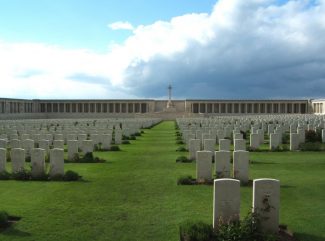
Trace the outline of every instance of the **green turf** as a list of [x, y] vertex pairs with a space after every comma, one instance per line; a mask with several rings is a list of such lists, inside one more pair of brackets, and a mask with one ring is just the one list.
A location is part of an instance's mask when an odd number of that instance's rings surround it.
[[[187, 153], [176, 152], [174, 122], [164, 122], [146, 132], [130, 145], [121, 145], [122, 152], [99, 152], [94, 154], [109, 160], [105, 163], [83, 164], [66, 164], [65, 169], [70, 169], [76, 171], [84, 177], [87, 181], [70, 183], [60, 182], [42, 182], [0, 181], [0, 207], [13, 215], [21, 216], [22, 220], [8, 230], [0, 234], [0, 240], [33, 240], [37, 241], [64, 240], [109, 240], [120, 241], [124, 240], [137, 241], [178, 241], [178, 224], [187, 219], [194, 219], [212, 223], [212, 186], [176, 186], [178, 176], [189, 174], [195, 176], [195, 163], [175, 163], [176, 157]], [[280, 153], [260, 152], [251, 154], [252, 163], [250, 174], [252, 178], [278, 178], [281, 182], [281, 223], [288, 224], [290, 229], [296, 232], [301, 241], [325, 241], [325, 154], [320, 152], [288, 152]], [[252, 187], [241, 187], [242, 201], [242, 215], [246, 214], [251, 206]]]

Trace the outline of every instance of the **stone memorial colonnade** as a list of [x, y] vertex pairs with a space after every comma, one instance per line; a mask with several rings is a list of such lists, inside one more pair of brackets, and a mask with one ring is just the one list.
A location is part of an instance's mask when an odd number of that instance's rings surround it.
[[[152, 117], [156, 114], [164, 114], [168, 100], [141, 99], [117, 100], [65, 100], [63, 99], [51, 100], [31, 99], [33, 100], [0, 98], [0, 119], [49, 118], [77, 118], [123, 116], [128, 117], [139, 116], [147, 116]], [[279, 114], [325, 114], [325, 105], [323, 109], [324, 100], [236, 100], [190, 100], [173, 100], [173, 105], [175, 108], [175, 113], [170, 114], [178, 117], [181, 115], [186, 116], [207, 115], [224, 115]]]

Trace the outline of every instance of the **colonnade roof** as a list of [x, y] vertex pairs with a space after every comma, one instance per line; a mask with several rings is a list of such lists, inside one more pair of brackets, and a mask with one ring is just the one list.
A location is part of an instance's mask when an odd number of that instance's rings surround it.
[[[119, 101], [132, 102], [151, 101], [149, 102], [160, 101], [169, 101], [166, 99], [29, 99], [9, 98], [0, 98], [0, 100], [9, 101], [25, 101], [46, 102], [97, 102], [108, 101], [117, 102]], [[313, 101], [325, 101], [325, 99], [172, 99], [172, 101], [178, 102], [182, 101], [199, 102], [292, 102]]]
[[186, 101], [197, 102], [296, 102], [309, 101], [309, 99], [186, 99]]

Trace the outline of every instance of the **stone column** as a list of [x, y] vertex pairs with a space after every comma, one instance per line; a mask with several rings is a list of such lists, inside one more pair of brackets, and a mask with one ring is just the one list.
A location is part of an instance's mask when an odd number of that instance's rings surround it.
[[256, 179], [253, 183], [253, 213], [255, 213], [259, 219], [262, 231], [266, 233], [277, 234], [279, 229], [279, 219], [280, 197], [280, 184], [279, 180], [273, 179]]
[[225, 178], [226, 179], [218, 179], [214, 180], [213, 204], [213, 229], [218, 229], [219, 224], [226, 224], [230, 222], [239, 220], [240, 216], [240, 182], [237, 180]]

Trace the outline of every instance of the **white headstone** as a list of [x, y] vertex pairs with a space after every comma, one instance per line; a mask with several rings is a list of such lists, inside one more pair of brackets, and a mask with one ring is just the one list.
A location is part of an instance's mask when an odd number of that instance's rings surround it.
[[204, 144], [204, 150], [209, 151], [211, 151], [213, 154], [214, 155], [215, 150], [215, 146], [216, 142], [215, 139], [205, 139], [203, 140]]
[[235, 139], [234, 142], [234, 151], [245, 151], [246, 149], [246, 140], [242, 139]]
[[197, 181], [211, 180], [212, 178], [212, 152], [210, 151], [197, 151], [196, 154], [196, 173]]
[[21, 148], [21, 141], [17, 139], [11, 139], [10, 142], [10, 146], [12, 149], [15, 148]]
[[47, 154], [49, 151], [49, 142], [51, 141], [42, 139], [40, 140], [39, 141], [39, 148], [44, 149]]
[[256, 213], [260, 221], [261, 227], [263, 232], [277, 234], [279, 229], [279, 219], [280, 197], [280, 184], [279, 180], [273, 179], [257, 179], [253, 181], [253, 212]]
[[239, 133], [234, 133], [233, 136], [233, 140], [238, 139], [243, 139], [243, 134]]
[[94, 145], [92, 140], [84, 140], [83, 142], [82, 140], [82, 145], [81, 147], [82, 151], [84, 154], [88, 153], [92, 153], [94, 149]]
[[12, 149], [11, 150], [11, 154], [12, 172], [15, 173], [19, 172], [23, 170], [24, 170], [25, 166], [25, 150], [21, 148], [14, 148]]
[[6, 169], [7, 155], [6, 157], [7, 152], [5, 148], [0, 148], [0, 173], [5, 172], [6, 170]]
[[213, 229], [218, 229], [219, 224], [226, 224], [230, 222], [239, 220], [240, 216], [240, 182], [237, 180], [225, 178], [223, 179], [218, 179], [214, 180], [213, 208]]
[[31, 173], [32, 177], [40, 177], [44, 175], [45, 173], [45, 150], [43, 149], [37, 148], [33, 148], [31, 151]]
[[68, 156], [68, 160], [72, 161], [74, 157], [77, 153], [78, 155], [78, 141], [76, 140], [68, 140], [67, 143]]
[[231, 164], [230, 162], [231, 158], [231, 152], [229, 151], [216, 151], [215, 154], [215, 169], [216, 177], [219, 178], [230, 178]]
[[64, 138], [63, 134], [57, 133], [59, 134], [54, 134], [54, 140], [64, 140]]
[[54, 140], [53, 143], [53, 148], [64, 149], [64, 140]]
[[274, 134], [270, 134], [270, 150], [273, 150], [279, 147], [281, 139], [281, 135], [279, 134], [272, 133]]
[[25, 149], [25, 153], [26, 157], [30, 157], [31, 153], [31, 151], [34, 147], [34, 140], [28, 139], [26, 139], [22, 141], [22, 148]]
[[260, 144], [260, 135], [258, 134], [250, 134], [250, 147], [253, 149], [258, 149]]
[[64, 174], [64, 150], [62, 149], [55, 148], [51, 150], [50, 151], [50, 169], [49, 173], [50, 177], [58, 176], [63, 176]]
[[0, 148], [7, 148], [7, 140], [5, 139], [0, 139]]
[[303, 128], [299, 128], [297, 129], [297, 133], [299, 136], [299, 145], [301, 143], [305, 143], [305, 130]]
[[195, 160], [196, 156], [196, 152], [199, 151], [200, 151], [201, 145], [201, 140], [197, 139], [190, 139], [189, 142], [189, 159], [191, 160]]
[[247, 151], [234, 151], [233, 154], [233, 173], [234, 178], [239, 180], [243, 183], [245, 184], [246, 183], [249, 181], [249, 152]]
[[230, 147], [231, 141], [228, 139], [219, 139], [219, 151], [230, 151]]
[[111, 134], [103, 134], [102, 137], [102, 144], [101, 148], [105, 150], [109, 150], [111, 146], [112, 136]]
[[115, 144], [117, 144], [118, 145], [122, 143], [122, 131], [119, 129], [115, 129], [115, 136], [114, 134], [115, 139], [113, 140], [115, 140]]
[[81, 146], [83, 141], [86, 140], [87, 140], [87, 134], [78, 134], [79, 147], [80, 146]]
[[299, 134], [295, 133], [290, 133], [290, 150], [293, 151], [298, 150], [299, 148]]

